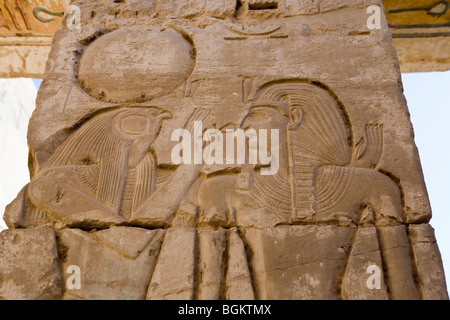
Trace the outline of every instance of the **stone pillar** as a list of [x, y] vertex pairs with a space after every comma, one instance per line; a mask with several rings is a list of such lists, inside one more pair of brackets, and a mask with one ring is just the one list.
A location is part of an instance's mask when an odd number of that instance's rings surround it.
[[[80, 7], [80, 28], [65, 28], [56, 32], [34, 113], [29, 124], [30, 167], [32, 179], [6, 211], [5, 221], [12, 230], [3, 235], [0, 262], [0, 298], [114, 299], [409, 299], [448, 298], [437, 243], [429, 236], [431, 212], [402, 86], [397, 57], [380, 0], [312, 1], [286, 0], [150, 1], [74, 1], [70, 4]], [[55, 235], [51, 241], [40, 236], [39, 254], [27, 256], [31, 244], [19, 240], [32, 230], [47, 235], [51, 230]], [[51, 271], [56, 262], [61, 273], [53, 272], [51, 285], [37, 281], [41, 271], [28, 266], [38, 263]], [[20, 253], [11, 265], [13, 250]], [[22, 283], [23, 272], [30, 281]]]

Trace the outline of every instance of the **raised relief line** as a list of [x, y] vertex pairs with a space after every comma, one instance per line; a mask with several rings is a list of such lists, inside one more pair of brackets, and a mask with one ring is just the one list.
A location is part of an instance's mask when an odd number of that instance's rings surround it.
[[228, 26], [229, 30], [238, 34], [249, 36], [248, 35], [254, 36], [269, 35], [281, 29], [282, 27], [283, 26], [278, 26], [273, 29], [267, 31], [267, 30], [260, 31], [258, 30], [253, 30], [255, 31], [249, 30], [251, 31], [239, 30], [237, 29], [233, 26]]
[[246, 40], [249, 38], [247, 37], [224, 37], [224, 40], [232, 40], [230, 41], [237, 40]]
[[243, 36], [229, 37], [224, 37], [224, 40], [246, 40], [251, 38], [256, 39], [285, 39], [289, 38], [289, 35], [284, 34], [276, 35], [272, 35], [275, 33], [280, 30], [283, 26], [279, 26], [269, 31], [255, 31], [257, 30], [251, 31], [238, 30], [233, 27], [234, 26], [228, 26], [229, 30], [237, 34], [239, 34]]

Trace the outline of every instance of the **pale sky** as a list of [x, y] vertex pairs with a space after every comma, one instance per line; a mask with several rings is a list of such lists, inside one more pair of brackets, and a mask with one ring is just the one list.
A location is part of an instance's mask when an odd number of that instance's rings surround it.
[[415, 140], [418, 147], [433, 213], [431, 224], [434, 228], [447, 276], [447, 287], [450, 288], [450, 210], [446, 200], [450, 197], [450, 102], [448, 95], [450, 87], [450, 71], [444, 72], [402, 74], [405, 92], [416, 138]]

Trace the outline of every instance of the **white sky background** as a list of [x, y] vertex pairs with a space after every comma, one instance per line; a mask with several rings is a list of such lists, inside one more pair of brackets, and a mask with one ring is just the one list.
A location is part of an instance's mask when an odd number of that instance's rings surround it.
[[[18, 78], [20, 79], [0, 79], [0, 216], [3, 217], [4, 207], [12, 201], [29, 180], [28, 165], [28, 149], [26, 137], [27, 128], [30, 116], [35, 107], [35, 102], [37, 90], [35, 85], [31, 79]], [[0, 217], [0, 231], [7, 226]]]
[[437, 240], [445, 268], [448, 291], [450, 291], [450, 211], [447, 201], [450, 196], [450, 100], [448, 95], [450, 88], [450, 71], [445, 72], [419, 73], [402, 74], [404, 88], [415, 133], [415, 139], [419, 152], [433, 213], [431, 224], [435, 230]]
[[[446, 272], [448, 288], [450, 288], [450, 209], [448, 209], [447, 200], [450, 196], [450, 101], [448, 94], [450, 87], [450, 71], [445, 72], [421, 73], [411, 73], [402, 75], [407, 100], [416, 136], [416, 143], [418, 147], [433, 212], [433, 217], [431, 223], [435, 230], [438, 243]], [[9, 159], [18, 159], [7, 164], [0, 163], [0, 168], [8, 168], [9, 172], [15, 174], [14, 178], [8, 181], [0, 180], [0, 190], [8, 190], [11, 199], [4, 199], [5, 203], [0, 200], [0, 217], [5, 209], [1, 206], [12, 201], [25, 183], [28, 176], [26, 148], [26, 126], [20, 125], [20, 137], [14, 137], [19, 141], [25, 145], [17, 146], [9, 144], [10, 151], [18, 154], [11, 154]], [[0, 121], [0, 134], [8, 129]], [[0, 231], [4, 226], [4, 221], [0, 221]], [[40, 85], [40, 80], [35, 80], [36, 87]], [[0, 141], [0, 146], [7, 145], [5, 141]], [[29, 122], [27, 116], [23, 114], [25, 122]], [[6, 137], [2, 133], [1, 137]]]

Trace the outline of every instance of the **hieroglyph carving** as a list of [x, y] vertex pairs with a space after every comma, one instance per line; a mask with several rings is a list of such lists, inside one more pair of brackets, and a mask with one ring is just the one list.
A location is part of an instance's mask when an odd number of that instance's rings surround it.
[[[383, 125], [370, 124], [365, 127], [366, 136], [354, 144], [348, 116], [343, 105], [329, 89], [322, 84], [301, 80], [288, 79], [267, 83], [259, 88], [239, 128], [261, 133], [260, 129], [278, 130], [280, 146], [277, 173], [263, 176], [260, 172], [267, 163], [243, 164], [238, 173], [223, 173], [202, 181], [198, 189], [198, 203], [185, 212], [194, 215], [189, 227], [177, 228], [180, 238], [196, 232], [191, 228], [198, 223], [220, 228], [227, 234], [229, 228], [243, 228], [241, 233], [234, 231], [229, 236], [230, 240], [220, 237], [223, 247], [231, 246], [230, 239], [238, 246], [248, 246], [252, 253], [250, 261], [245, 253], [237, 259], [232, 248], [228, 262], [246, 269], [255, 264], [267, 267], [275, 263], [282, 270], [289, 268], [296, 258], [292, 256], [280, 261], [268, 252], [272, 237], [276, 238], [281, 249], [289, 243], [302, 243], [303, 232], [315, 232], [305, 226], [347, 226], [346, 232], [337, 234], [336, 243], [343, 247], [351, 247], [355, 232], [354, 228], [372, 226], [378, 250], [386, 253], [379, 262], [384, 266], [391, 295], [397, 298], [417, 298], [418, 294], [413, 277], [409, 243], [403, 223], [401, 192], [398, 185], [390, 178], [376, 170], [383, 151]], [[71, 227], [104, 228], [115, 225], [138, 225], [154, 227], [176, 224], [175, 213], [196, 180], [201, 179], [202, 161], [197, 164], [184, 163], [176, 168], [158, 167], [158, 156], [151, 147], [165, 122], [173, 118], [172, 113], [156, 107], [123, 107], [104, 111], [91, 118], [62, 143], [28, 187], [27, 194], [32, 204], [55, 220]], [[205, 268], [204, 281], [208, 282], [198, 295], [205, 298], [220, 298], [223, 285], [227, 286], [226, 297], [257, 298], [305, 298], [296, 289], [281, 291], [267, 289], [279, 280], [277, 275], [263, 268], [252, 278], [247, 275], [248, 289], [235, 287], [233, 274], [238, 271], [231, 268], [226, 275], [219, 262], [224, 253], [213, 254], [215, 250], [224, 250], [221, 246], [209, 248], [206, 243], [201, 254]], [[343, 251], [344, 255], [334, 257], [338, 264], [320, 277], [323, 283], [333, 284], [347, 274], [345, 267], [350, 256]], [[175, 296], [159, 284], [157, 288], [151, 285], [147, 298], [169, 298]], [[209, 113], [197, 109], [190, 118], [185, 127], [191, 131], [194, 120], [205, 120]], [[321, 289], [307, 297], [328, 298], [339, 295], [338, 291]], [[185, 298], [193, 298], [196, 294], [192, 283], [187, 285]], [[399, 249], [390, 250], [393, 240], [407, 245]], [[192, 244], [186, 243], [186, 250], [195, 250], [195, 236], [190, 235]], [[329, 240], [315, 244], [320, 250], [329, 245]], [[155, 269], [164, 280], [163, 265], [157, 265]], [[298, 273], [283, 277], [283, 281], [294, 281]], [[400, 281], [395, 276], [408, 270]], [[187, 269], [180, 274], [192, 273], [194, 269]], [[160, 263], [171, 263], [167, 258]], [[184, 184], [177, 183], [182, 176]]]
[[[384, 19], [380, 29], [367, 29], [367, 7], [377, 1], [226, 0], [222, 1], [71, 1], [82, 9], [81, 30], [63, 29], [57, 34], [46, 74], [29, 128], [31, 181], [6, 210], [5, 219], [9, 227], [19, 229], [2, 237], [6, 250], [0, 250], [0, 297], [27, 297], [21, 276], [8, 261], [22, 260], [44, 266], [34, 273], [30, 268], [26, 277], [52, 291], [51, 297], [70, 299], [412, 299], [447, 296], [439, 253], [429, 225], [430, 209], [399, 81], [399, 75]], [[24, 252], [13, 259], [7, 255], [31, 248], [30, 235], [20, 242], [21, 235], [30, 230], [53, 244], [37, 247], [43, 253], [27, 256]], [[70, 285], [69, 267], [78, 265], [80, 286]], [[50, 281], [42, 281], [42, 273], [51, 274]], [[50, 296], [33, 290], [33, 297]]]

